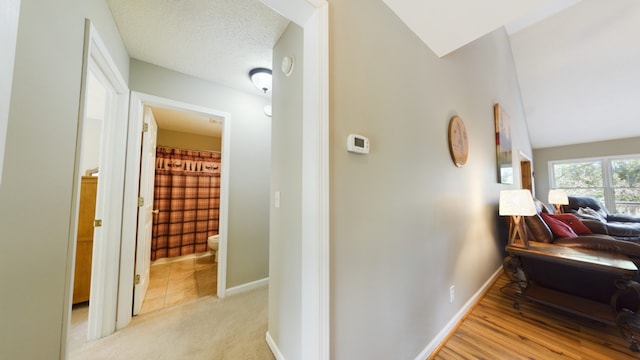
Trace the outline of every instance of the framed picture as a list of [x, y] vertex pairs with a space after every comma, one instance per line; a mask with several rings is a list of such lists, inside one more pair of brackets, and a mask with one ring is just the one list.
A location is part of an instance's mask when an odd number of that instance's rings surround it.
[[496, 150], [497, 162], [497, 179], [498, 183], [507, 184], [513, 184], [512, 144], [511, 131], [511, 122], [509, 116], [499, 104], [495, 104], [494, 107], [495, 131]]

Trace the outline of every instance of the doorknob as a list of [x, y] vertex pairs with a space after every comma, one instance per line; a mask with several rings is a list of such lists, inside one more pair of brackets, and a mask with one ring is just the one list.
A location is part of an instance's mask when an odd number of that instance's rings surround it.
[[160, 210], [159, 209], [155, 209], [151, 211], [153, 214], [159, 214]]

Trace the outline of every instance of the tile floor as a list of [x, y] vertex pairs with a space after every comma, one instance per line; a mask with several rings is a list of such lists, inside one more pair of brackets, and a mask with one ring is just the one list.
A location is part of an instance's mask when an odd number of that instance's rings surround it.
[[[151, 265], [150, 272], [150, 283], [141, 309], [140, 314], [147, 313], [204, 296], [217, 294], [217, 265], [213, 251], [172, 262], [164, 260], [158, 261]], [[69, 351], [80, 348], [86, 342], [89, 302], [73, 305], [68, 344]]]
[[192, 258], [170, 262], [158, 261], [152, 264], [150, 270], [150, 279], [149, 286], [140, 313], [143, 314], [188, 301], [193, 300], [199, 297], [210, 295], [216, 295], [217, 285], [217, 264], [212, 252], [211, 253], [199, 254]]

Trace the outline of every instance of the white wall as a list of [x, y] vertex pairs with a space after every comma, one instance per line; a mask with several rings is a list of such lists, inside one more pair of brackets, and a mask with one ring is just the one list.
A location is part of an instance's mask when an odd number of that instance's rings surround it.
[[4, 54], [0, 58], [0, 79], [4, 79], [0, 85], [0, 184], [2, 181], [2, 174], [7, 127], [9, 111], [15, 54], [19, 14], [20, 10], [20, 0], [8, 0], [0, 3], [0, 54]]
[[85, 175], [86, 170], [94, 169], [99, 167], [100, 154], [102, 130], [103, 119], [90, 118], [86, 118], [83, 126], [82, 149], [80, 168], [80, 174]]
[[[330, 35], [330, 116], [331, 198], [331, 359], [415, 359], [500, 265], [504, 244], [497, 235], [497, 204], [500, 189], [520, 187], [497, 184], [493, 104], [499, 102], [511, 117], [514, 149], [532, 155], [508, 38], [504, 30], [497, 30], [439, 60], [380, 0], [335, 0], [331, 2]], [[458, 169], [449, 156], [447, 133], [449, 119], [454, 115], [461, 116], [467, 128], [470, 151], [468, 164]], [[370, 155], [359, 155], [346, 152], [346, 138], [349, 133], [358, 133], [370, 137], [371, 147]], [[456, 301], [449, 304], [449, 288], [455, 284]], [[514, 178], [520, 179], [518, 166]]]
[[61, 357], [61, 346], [64, 318], [64, 298], [71, 285], [65, 281], [71, 269], [67, 269], [67, 256], [70, 237], [71, 205], [76, 145], [78, 134], [79, 105], [85, 24], [85, 17], [92, 20], [111, 53], [123, 77], [128, 78], [128, 56], [105, 1], [101, 0], [73, 1], [28, 0], [21, 3], [11, 102], [7, 131], [3, 179], [0, 188], [0, 282], [2, 289], [0, 304], [0, 359], [57, 359]]
[[82, 149], [80, 165], [80, 175], [84, 175], [87, 170], [94, 169], [99, 167], [103, 123], [105, 115], [106, 99], [107, 94], [103, 84], [98, 81], [92, 71], [88, 72], [87, 87], [87, 98], [85, 107], [86, 113], [86, 117], [83, 124], [82, 145]]
[[[274, 73], [271, 172], [270, 258], [269, 316], [268, 327], [269, 333], [286, 359], [301, 359], [301, 298], [302, 214], [302, 59], [303, 29], [291, 22], [274, 48]], [[286, 77], [279, 69], [279, 64], [284, 56], [293, 56], [296, 61], [294, 71], [290, 77]], [[280, 207], [275, 209], [274, 192], [280, 192]]]
[[163, 129], [158, 129], [157, 140], [157, 146], [163, 146], [195, 150], [215, 151], [220, 152], [222, 144], [221, 141], [221, 137], [216, 137], [203, 135], [199, 135]]
[[226, 112], [231, 113], [231, 145], [227, 266], [227, 288], [233, 287], [268, 277], [269, 209], [270, 132], [271, 120], [264, 114], [263, 107], [270, 102], [267, 98], [242, 92], [207, 81], [133, 59], [130, 64], [131, 75], [129, 80], [131, 90]]

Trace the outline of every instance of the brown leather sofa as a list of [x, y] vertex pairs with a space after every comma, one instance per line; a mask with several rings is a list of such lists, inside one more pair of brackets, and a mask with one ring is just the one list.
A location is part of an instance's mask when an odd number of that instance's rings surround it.
[[[598, 200], [592, 197], [582, 196], [569, 196], [569, 204], [563, 207], [564, 213], [571, 213], [581, 218], [584, 224], [590, 228], [595, 233], [608, 235], [617, 239], [629, 241], [640, 242], [640, 217], [626, 215], [624, 214], [611, 214], [603, 204]], [[594, 211], [584, 211], [590, 209]]]
[[[548, 288], [603, 303], [609, 303], [612, 295], [618, 291], [614, 283], [616, 278], [610, 274], [548, 261], [543, 259], [521, 258], [522, 266], [527, 281], [532, 281]], [[537, 215], [525, 217], [525, 223], [527, 227], [529, 240], [534, 246], [536, 242], [552, 243], [556, 245], [580, 249], [588, 249], [598, 251], [624, 254], [640, 268], [640, 244], [630, 241], [621, 240], [605, 234], [598, 234], [580, 235], [573, 237], [556, 237], [543, 219], [541, 213], [552, 213], [541, 201], [536, 199]], [[640, 307], [637, 295], [622, 298], [620, 303], [623, 307], [636, 310]], [[632, 279], [640, 283], [640, 273]]]
[[622, 239], [609, 235], [607, 230], [598, 224], [594, 225], [595, 220], [580, 218], [576, 213], [576, 217], [591, 230], [594, 234], [583, 234], [576, 237], [569, 238], [565, 237], [559, 238], [553, 234], [551, 229], [542, 218], [542, 213], [551, 214], [552, 212], [544, 203], [536, 199], [534, 201], [537, 211], [537, 215], [525, 217], [525, 223], [527, 227], [529, 240], [548, 243], [552, 243], [559, 245], [620, 253], [640, 259], [640, 245], [634, 241], [628, 241], [628, 237]]

